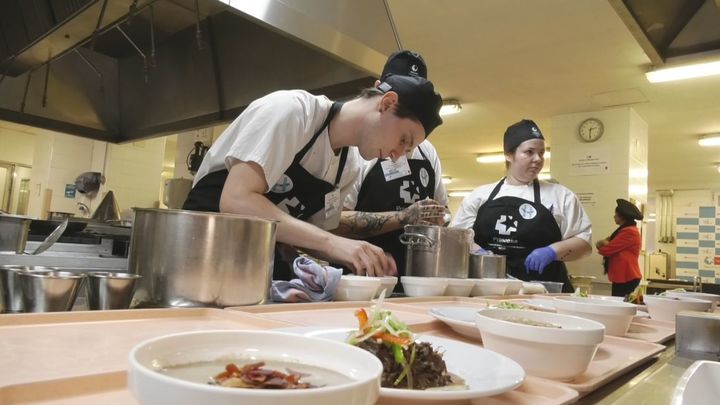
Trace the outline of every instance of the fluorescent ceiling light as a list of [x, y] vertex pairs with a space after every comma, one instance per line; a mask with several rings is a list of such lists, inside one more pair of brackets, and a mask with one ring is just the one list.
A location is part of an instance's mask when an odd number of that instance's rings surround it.
[[449, 184], [453, 182], [452, 177], [446, 176], [442, 176], [441, 180], [442, 182], [442, 184]]
[[[500, 152], [492, 153], [481, 154], [477, 155], [476, 160], [479, 163], [488, 163], [488, 164], [505, 162], [505, 157], [504, 153]], [[546, 150], [544, 156], [547, 161], [551, 156], [550, 150]]]
[[654, 83], [664, 82], [676, 80], [682, 80], [692, 78], [703, 77], [713, 75], [720, 74], [720, 61], [714, 61], [716, 62], [701, 63], [677, 67], [665, 68], [652, 71], [646, 73], [646, 76], [649, 82]]
[[[719, 163], [715, 165], [717, 171], [720, 173], [720, 163]], [[12, 174], [15, 175], [15, 173]]]
[[444, 99], [439, 114], [442, 116], [449, 115], [457, 113], [461, 111], [462, 107], [459, 101], [455, 99]]
[[720, 134], [709, 134], [711, 135], [706, 135], [702, 137], [698, 140], [698, 144], [701, 146], [720, 146]]
[[449, 197], [464, 197], [468, 196], [471, 192], [471, 190], [453, 190], [455, 191], [450, 191], [448, 194]]

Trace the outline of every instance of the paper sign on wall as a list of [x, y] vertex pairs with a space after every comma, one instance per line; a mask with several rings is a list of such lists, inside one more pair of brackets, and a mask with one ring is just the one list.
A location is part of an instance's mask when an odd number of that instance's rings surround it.
[[581, 151], [574, 151], [570, 152], [570, 175], [594, 175], [603, 174], [609, 172], [610, 166], [610, 154], [606, 148], [594, 148]]
[[594, 192], [577, 192], [576, 194], [579, 200], [585, 208], [586, 207], [593, 207], [597, 204], [596, 193]]

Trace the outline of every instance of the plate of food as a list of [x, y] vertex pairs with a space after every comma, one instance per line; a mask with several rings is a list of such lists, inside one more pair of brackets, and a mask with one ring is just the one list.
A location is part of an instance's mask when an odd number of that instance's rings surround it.
[[[480, 308], [474, 307], [452, 306], [444, 306], [431, 308], [429, 312], [432, 316], [446, 324], [455, 331], [460, 334], [474, 339], [481, 340], [481, 335], [475, 323], [475, 318]], [[521, 303], [506, 301], [488, 306], [491, 308], [510, 309], [530, 309], [528, 305]]]
[[310, 327], [284, 329], [283, 331], [349, 343], [376, 355], [383, 364], [380, 397], [419, 401], [465, 400], [479, 397], [495, 395], [512, 390], [521, 385], [525, 378], [525, 372], [519, 364], [507, 357], [475, 345], [435, 336], [415, 334], [389, 311], [382, 308], [382, 298], [368, 311], [360, 309], [355, 312], [359, 325], [357, 329]]

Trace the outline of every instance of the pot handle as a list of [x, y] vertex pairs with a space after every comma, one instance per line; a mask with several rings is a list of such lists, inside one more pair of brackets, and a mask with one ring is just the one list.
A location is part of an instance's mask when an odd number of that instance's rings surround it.
[[417, 233], [407, 233], [407, 232], [400, 235], [399, 239], [402, 244], [413, 246], [420, 246], [428, 248], [431, 248], [435, 246], [435, 240], [425, 235]]

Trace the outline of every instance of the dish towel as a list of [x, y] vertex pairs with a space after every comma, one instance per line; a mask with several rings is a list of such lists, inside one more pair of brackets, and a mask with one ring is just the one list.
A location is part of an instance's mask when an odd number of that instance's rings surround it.
[[306, 257], [300, 256], [295, 259], [293, 263], [293, 270], [298, 278], [288, 281], [277, 280], [272, 282], [270, 294], [270, 299], [275, 302], [288, 302], [292, 303], [299, 302], [333, 301], [335, 291], [338, 283], [342, 275], [342, 269], [336, 268], [329, 266], [323, 266]]

